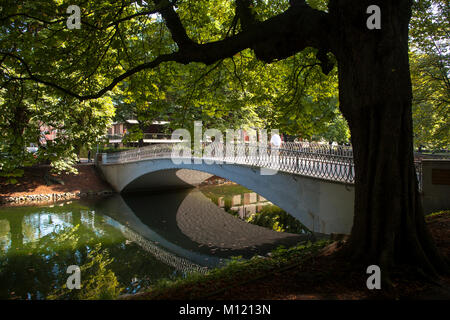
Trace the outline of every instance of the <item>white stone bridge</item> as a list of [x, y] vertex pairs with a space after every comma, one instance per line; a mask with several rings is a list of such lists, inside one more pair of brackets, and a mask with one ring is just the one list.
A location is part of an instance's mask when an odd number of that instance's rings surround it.
[[213, 175], [233, 181], [259, 194], [295, 217], [312, 231], [323, 233], [350, 233], [353, 220], [354, 193], [353, 180], [354, 172], [352, 150], [346, 147], [310, 146], [294, 143], [284, 143], [280, 149], [271, 151], [254, 144], [234, 144], [229, 152], [218, 152], [227, 148], [217, 143], [213, 152], [209, 152], [209, 156], [198, 157], [181, 155], [173, 145], [155, 145], [113, 154], [102, 154], [98, 159], [98, 165], [105, 178], [117, 192], [129, 192], [147, 190], [158, 190], [193, 187]]
[[[213, 143], [203, 147], [202, 156], [193, 156], [180, 153], [179, 144], [160, 144], [113, 154], [101, 154], [101, 160], [98, 164], [106, 179], [117, 192], [129, 192], [143, 190], [158, 190], [193, 187], [214, 175], [233, 181], [259, 194], [295, 217], [312, 231], [322, 233], [350, 233], [353, 222], [354, 204], [354, 170], [352, 149], [348, 147], [336, 147], [298, 143], [284, 143], [279, 149], [271, 151], [256, 144], [239, 144], [225, 145], [218, 143]], [[434, 157], [416, 154], [416, 170], [425, 214], [437, 211], [450, 209], [450, 160], [448, 156]]]

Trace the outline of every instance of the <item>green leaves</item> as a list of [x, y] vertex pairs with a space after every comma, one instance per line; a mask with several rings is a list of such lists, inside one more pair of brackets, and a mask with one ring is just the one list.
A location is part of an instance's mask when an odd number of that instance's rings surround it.
[[410, 63], [413, 97], [414, 143], [416, 147], [422, 146], [428, 149], [450, 148], [450, 45], [449, 35], [450, 25], [450, 8], [447, 0], [421, 0], [414, 3], [414, 13], [411, 23], [410, 31], [412, 52], [410, 54]]
[[[80, 94], [91, 94], [106, 86], [116, 77], [124, 72], [164, 54], [175, 52], [178, 48], [160, 15], [152, 13], [156, 6], [151, 2], [84, 1], [80, 4], [83, 24], [81, 30], [68, 30], [65, 24], [67, 6], [74, 3], [64, 0], [39, 2], [31, 1], [20, 2], [5, 0], [0, 19], [0, 102], [1, 108], [0, 164], [3, 176], [14, 177], [20, 166], [51, 160], [56, 171], [69, 170], [81, 146], [91, 147], [105, 131], [116, 111], [116, 120], [121, 121], [134, 117], [140, 122], [132, 134], [139, 135], [153, 120], [171, 120], [170, 129], [191, 128], [194, 120], [200, 120], [207, 126], [223, 130], [227, 128], [277, 128], [282, 132], [308, 139], [324, 139], [329, 141], [348, 142], [348, 128], [338, 109], [337, 67], [327, 77], [321, 72], [315, 49], [309, 48], [289, 58], [268, 64], [258, 61], [251, 50], [245, 50], [232, 57], [208, 66], [198, 63], [181, 64], [166, 62], [153, 69], [146, 69], [127, 78], [108, 95], [96, 100], [79, 103], [62, 92], [39, 83], [19, 80], [33, 75], [43, 81], [50, 81]], [[446, 0], [422, 0], [415, 2], [415, 10], [411, 25], [411, 36], [415, 55], [412, 59], [414, 94], [414, 122], [416, 130], [416, 143], [442, 147], [448, 144], [448, 60], [449, 11]], [[235, 5], [233, 1], [214, 0], [210, 1], [178, 1], [176, 10], [189, 36], [199, 43], [217, 41], [240, 31], [240, 22], [234, 21]], [[63, 132], [47, 150], [38, 153], [36, 158], [24, 151], [26, 146], [39, 140], [39, 128], [43, 125], [58, 129]], [[289, 1], [255, 1], [254, 13], [261, 22], [289, 8]], [[326, 12], [328, 0], [308, 0], [308, 5]]]
[[298, 220], [288, 213], [275, 206], [271, 205], [267, 205], [259, 212], [251, 215], [247, 220], [247, 222], [260, 226], [272, 229], [278, 232], [285, 232], [302, 234], [311, 232], [302, 224]]

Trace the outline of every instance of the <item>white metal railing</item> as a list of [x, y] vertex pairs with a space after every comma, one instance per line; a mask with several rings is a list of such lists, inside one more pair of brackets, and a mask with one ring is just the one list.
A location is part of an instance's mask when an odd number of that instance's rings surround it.
[[[181, 154], [181, 144], [158, 144], [115, 153], [104, 154], [105, 156], [102, 160], [102, 164], [113, 164], [124, 163], [148, 159], [177, 158], [188, 157], [192, 159], [199, 158], [210, 161], [250, 165], [292, 173], [330, 180], [350, 183], [354, 183], [354, 171], [353, 152], [351, 147], [343, 146], [330, 146], [313, 143], [301, 143], [287, 142], [282, 144], [280, 148], [276, 149], [252, 143], [243, 143], [225, 144], [213, 142], [211, 143], [203, 143], [201, 149], [202, 156], [197, 156], [192, 152]], [[422, 189], [422, 172], [421, 159], [416, 158], [415, 164], [420, 190]]]
[[315, 144], [294, 143], [290, 142], [282, 144], [280, 148], [272, 148], [254, 143], [243, 143], [225, 144], [214, 142], [207, 144], [202, 144], [201, 156], [191, 152], [181, 151], [182, 144], [158, 144], [116, 153], [108, 154], [102, 159], [102, 164], [117, 164], [148, 159], [165, 158], [200, 158], [211, 162], [243, 164], [303, 175], [321, 178], [329, 180], [352, 183], [354, 179], [353, 155], [351, 147], [335, 146], [326, 146]]

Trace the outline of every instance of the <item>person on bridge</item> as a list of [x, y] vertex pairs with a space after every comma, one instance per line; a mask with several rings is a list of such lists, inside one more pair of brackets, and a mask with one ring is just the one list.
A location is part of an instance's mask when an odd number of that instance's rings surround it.
[[276, 133], [275, 133], [273, 134], [272, 134], [270, 142], [271, 150], [271, 156], [276, 155], [278, 156], [279, 152], [278, 150], [280, 147], [282, 143], [281, 137]]

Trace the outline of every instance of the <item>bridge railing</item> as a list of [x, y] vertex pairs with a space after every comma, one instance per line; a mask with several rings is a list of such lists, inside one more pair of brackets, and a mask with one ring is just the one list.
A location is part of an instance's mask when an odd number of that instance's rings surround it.
[[354, 179], [354, 173], [352, 151], [347, 147], [326, 147], [314, 145], [306, 145], [298, 143], [285, 143], [279, 148], [274, 148], [253, 143], [236, 143], [226, 144], [214, 142], [202, 144], [200, 157], [191, 152], [186, 152], [181, 144], [159, 144], [107, 155], [103, 160], [104, 164], [123, 163], [147, 159], [164, 158], [202, 158], [206, 163], [210, 162], [244, 164], [286, 172], [299, 174], [331, 180], [351, 183]]
[[107, 164], [114, 163], [123, 163], [141, 160], [155, 158], [169, 158], [172, 156], [173, 144], [157, 144], [144, 147], [115, 153], [107, 154], [106, 159], [102, 162]]
[[[352, 148], [345, 146], [332, 146], [305, 142], [286, 142], [276, 149], [254, 143], [237, 143], [225, 144], [217, 142], [203, 143], [201, 149], [201, 156], [196, 157], [193, 152], [184, 150], [183, 155], [180, 148], [183, 144], [158, 144], [106, 155], [101, 162], [105, 164], [123, 163], [147, 159], [168, 158], [176, 157], [201, 158], [207, 161], [243, 164], [314, 177], [335, 181], [353, 183], [355, 174]], [[419, 187], [422, 191], [422, 157], [415, 156], [415, 163], [416, 171]]]

